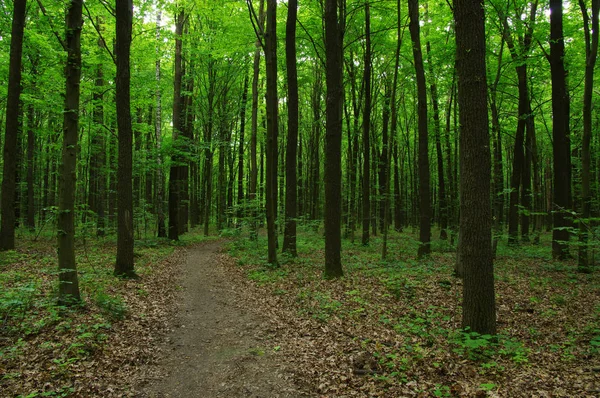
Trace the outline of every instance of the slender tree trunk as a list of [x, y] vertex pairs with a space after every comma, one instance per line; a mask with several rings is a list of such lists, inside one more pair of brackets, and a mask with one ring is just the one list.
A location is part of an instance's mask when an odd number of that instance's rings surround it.
[[464, 270], [463, 283], [463, 312], [462, 327], [481, 334], [496, 335], [496, 319], [493, 264], [491, 242], [491, 221], [490, 190], [491, 170], [487, 102], [485, 38], [485, 20], [482, 0], [454, 0], [454, 9], [456, 36], [458, 85], [458, 98], [460, 109], [460, 240], [458, 255], [460, 266]]
[[246, 208], [246, 204], [244, 200], [244, 165], [245, 143], [245, 136], [246, 114], [247, 103], [249, 83], [249, 75], [246, 73], [244, 80], [243, 90], [240, 111], [240, 128], [238, 154], [238, 177], [237, 204], [238, 208], [237, 213], [238, 225], [240, 225], [241, 219], [247, 215]]
[[1, 200], [0, 251], [15, 249], [15, 226], [16, 220], [14, 207], [15, 203], [17, 162], [17, 148], [19, 125], [19, 108], [21, 89], [21, 72], [23, 39], [25, 22], [26, 0], [15, 0], [14, 3], [11, 36], [8, 89], [6, 109], [6, 126], [3, 157], [4, 161]]
[[181, 150], [180, 139], [179, 137], [183, 130], [182, 103], [182, 76], [183, 72], [182, 65], [182, 39], [185, 16], [184, 10], [179, 10], [175, 23], [175, 64], [174, 87], [173, 112], [173, 139], [175, 152], [172, 156], [172, 163], [170, 167], [169, 180], [169, 193], [168, 197], [169, 205], [169, 218], [168, 237], [172, 240], [178, 240], [180, 231], [179, 221], [180, 205], [181, 163], [182, 161], [181, 156], [177, 152]]
[[82, 0], [72, 0], [68, 9], [66, 23], [67, 64], [65, 69], [66, 81], [65, 108], [63, 115], [63, 135], [62, 158], [59, 187], [58, 235], [59, 302], [63, 305], [68, 305], [80, 301], [80, 296], [75, 256], [75, 231], [74, 224], [78, 137], [81, 64], [81, 54]]
[[363, 143], [363, 164], [362, 187], [362, 217], [363, 221], [362, 226], [362, 245], [368, 245], [370, 237], [369, 233], [371, 212], [370, 203], [370, 189], [371, 185], [370, 172], [371, 163], [370, 154], [371, 149], [370, 140], [370, 134], [371, 96], [371, 47], [370, 24], [370, 9], [368, 0], [365, 0], [365, 45], [364, 68], [364, 84], [365, 92], [363, 114]]
[[205, 192], [204, 199], [203, 232], [205, 236], [209, 236], [209, 228], [212, 203], [212, 183], [213, 179], [212, 172], [213, 162], [212, 139], [214, 124], [214, 100], [215, 96], [216, 74], [214, 67], [214, 61], [211, 57], [208, 62], [208, 90], [207, 94], [208, 110], [208, 120], [204, 140], [205, 151], [204, 168], [204, 182]]
[[590, 228], [591, 206], [592, 197], [590, 184], [591, 176], [591, 159], [590, 146], [592, 138], [592, 101], [594, 81], [594, 70], [597, 57], [599, 38], [598, 40], [600, 0], [592, 0], [591, 29], [589, 25], [589, 18], [586, 5], [584, 0], [579, 0], [580, 8], [582, 12], [584, 23], [584, 28], [586, 39], [586, 61], [584, 91], [583, 102], [583, 132], [581, 154], [582, 204], [582, 219], [579, 223], [580, 239], [580, 243], [578, 257], [578, 267], [581, 272], [589, 272], [588, 245], [588, 229]]
[[155, 67], [156, 93], [155, 91], [156, 101], [155, 134], [156, 138], [157, 154], [157, 170], [156, 177], [157, 179], [155, 187], [156, 193], [156, 203], [155, 207], [157, 215], [157, 237], [167, 237], [165, 225], [164, 203], [164, 188], [165, 184], [162, 163], [162, 100], [160, 84], [161, 74], [161, 57], [159, 53], [159, 45], [161, 38], [160, 32], [161, 26], [161, 12], [158, 10], [156, 24], [156, 40], [157, 44], [156, 51], [157, 55]]
[[326, 109], [325, 185], [325, 278], [340, 278], [343, 274], [341, 262], [341, 161], [342, 119], [343, 81], [342, 75], [343, 45], [343, 0], [326, 0], [324, 17], [325, 25], [326, 69], [326, 84], [327, 88]]
[[554, 173], [553, 196], [553, 219], [554, 223], [552, 249], [553, 257], [561, 260], [569, 257], [568, 243], [569, 239], [569, 232], [566, 228], [571, 225], [567, 218], [571, 202], [571, 170], [569, 126], [569, 99], [566, 84], [567, 73], [564, 62], [563, 7], [562, 0], [550, 0], [550, 53], [549, 58], [551, 70], [552, 88], [552, 105], [553, 125], [552, 129], [553, 143], [553, 165]]
[[[251, 214], [251, 239], [256, 239], [258, 233], [257, 212], [258, 205], [257, 194], [258, 169], [257, 158], [258, 115], [259, 91], [260, 60], [261, 54], [261, 42], [262, 38], [258, 37], [256, 42], [253, 63], [252, 96], [251, 123], [250, 156], [250, 177], [248, 197], [252, 209]], [[259, 31], [262, 32], [264, 25], [265, 16], [264, 7], [264, 0], [260, 0], [259, 5], [259, 15], [258, 19]]]
[[293, 256], [297, 256], [296, 245], [297, 190], [297, 159], [299, 112], [298, 109], [298, 92], [296, 46], [295, 42], [296, 38], [296, 26], [297, 10], [298, 4], [297, 0], [288, 0], [288, 11], [286, 27], [286, 61], [288, 92], [288, 127], [286, 157], [285, 230], [283, 244], [283, 252]]
[[118, 214], [117, 253], [114, 274], [118, 276], [135, 277], [134, 264], [133, 198], [132, 184], [133, 136], [131, 120], [130, 99], [130, 54], [133, 8], [133, 0], [121, 0], [116, 3], [116, 61], [117, 65], [116, 82], [116, 94], [118, 137], [118, 179], [117, 183], [118, 199]]
[[35, 143], [35, 134], [34, 130], [36, 126], [35, 111], [33, 104], [29, 104], [27, 114], [28, 123], [27, 124], [27, 211], [25, 224], [31, 231], [35, 230], [35, 210], [34, 165]]
[[419, 183], [419, 208], [420, 230], [420, 245], [418, 251], [418, 256], [421, 257], [427, 255], [431, 252], [430, 244], [431, 234], [431, 215], [430, 192], [430, 178], [428, 152], [428, 131], [427, 100], [426, 85], [420, 40], [419, 13], [418, 0], [408, 0], [410, 22], [409, 27], [411, 38], [413, 45], [413, 54], [415, 65], [417, 85], [418, 109], [418, 161]]

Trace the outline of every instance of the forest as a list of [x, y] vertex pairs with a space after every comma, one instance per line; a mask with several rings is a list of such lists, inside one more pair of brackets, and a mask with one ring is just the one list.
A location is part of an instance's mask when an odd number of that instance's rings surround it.
[[[600, 395], [600, 163], [599, 0], [0, 0], [0, 182], [0, 397], [241, 396], [398, 397], [515, 396], [591, 397]], [[181, 371], [168, 364], [179, 353], [189, 359], [197, 352], [199, 368], [215, 370]]]

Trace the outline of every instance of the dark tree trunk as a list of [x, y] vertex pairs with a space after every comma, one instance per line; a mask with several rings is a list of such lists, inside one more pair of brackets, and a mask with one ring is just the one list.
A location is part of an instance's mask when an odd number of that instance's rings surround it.
[[132, 185], [132, 162], [133, 136], [131, 120], [130, 99], [130, 53], [132, 29], [133, 0], [121, 0], [116, 3], [116, 62], [117, 66], [116, 81], [116, 96], [118, 135], [118, 179], [117, 183], [118, 199], [118, 214], [117, 253], [114, 274], [118, 276], [135, 277], [134, 264], [133, 196]]
[[371, 185], [370, 172], [371, 163], [370, 156], [371, 147], [370, 142], [370, 125], [371, 103], [371, 55], [370, 14], [369, 3], [365, 0], [365, 45], [364, 68], [364, 85], [365, 91], [363, 115], [363, 135], [362, 133], [363, 159], [362, 192], [362, 245], [368, 245], [370, 236], [369, 231], [371, 218], [370, 197], [370, 189]]
[[343, 42], [343, 0], [326, 0], [324, 17], [325, 25], [326, 69], [326, 84], [327, 88], [326, 109], [325, 182], [325, 278], [340, 278], [343, 274], [341, 262], [341, 156], [343, 82], [342, 78]]
[[288, 124], [286, 156], [285, 227], [283, 245], [283, 252], [293, 256], [297, 256], [296, 245], [297, 190], [297, 156], [299, 115], [298, 104], [298, 88], [296, 50], [296, 34], [297, 0], [288, 0], [288, 11], [286, 27], [286, 61], [288, 92]]
[[277, 266], [277, 231], [276, 227], [277, 207], [278, 133], [278, 105], [277, 82], [277, 49], [276, 22], [277, 0], [267, 0], [265, 43], [266, 81], [266, 113], [267, 119], [266, 142], [266, 205], [268, 248], [268, 263]]
[[566, 72], [564, 62], [563, 7], [562, 0], [550, 0], [550, 53], [549, 57], [551, 70], [552, 90], [552, 103], [553, 125], [552, 129], [553, 143], [553, 168], [554, 173], [553, 196], [553, 219], [554, 223], [552, 247], [553, 257], [559, 259], [564, 259], [569, 257], [568, 243], [569, 239], [569, 232], [566, 228], [570, 226], [568, 217], [571, 200], [571, 170], [569, 124], [569, 99], [566, 84]]
[[491, 242], [491, 217], [490, 194], [491, 167], [489, 142], [485, 53], [485, 20], [482, 0], [454, 0], [454, 9], [456, 36], [458, 85], [458, 99], [460, 110], [460, 239], [458, 261], [463, 271], [463, 312], [462, 327], [481, 334], [496, 334], [496, 320], [493, 264]]
[[15, 204], [17, 161], [17, 148], [19, 124], [19, 108], [21, 89], [21, 74], [22, 52], [26, 7], [26, 0], [14, 0], [10, 51], [8, 89], [6, 109], [6, 125], [3, 158], [4, 159], [1, 201], [0, 251], [15, 249], [15, 225], [16, 221], [14, 204]]
[[35, 141], [35, 134], [34, 130], [36, 126], [35, 111], [33, 104], [29, 104], [27, 114], [27, 194], [27, 211], [25, 224], [31, 231], [35, 230], [35, 218], [34, 169]]
[[413, 54], [416, 72], [418, 107], [418, 162], [419, 184], [419, 203], [420, 237], [420, 245], [418, 251], [418, 256], [421, 257], [429, 254], [431, 250], [430, 244], [431, 230], [430, 178], [428, 152], [428, 132], [427, 99], [426, 86], [420, 39], [419, 14], [418, 0], [408, 0], [410, 21], [409, 27], [413, 48]]
[[81, 64], [81, 54], [82, 0], [72, 0], [68, 9], [66, 23], [66, 36], [67, 64], [65, 69], [66, 81], [65, 108], [63, 116], [63, 135], [62, 158], [59, 187], [58, 236], [59, 303], [67, 305], [80, 301], [80, 296], [75, 256], [75, 231], [74, 224], [78, 137]]
[[600, 0], [592, 0], [591, 28], [586, 5], [584, 0], [579, 0], [579, 4], [583, 15], [586, 46], [586, 57], [585, 80], [583, 102], [583, 133], [581, 153], [582, 207], [582, 220], [579, 224], [580, 236], [580, 243], [578, 257], [578, 266], [580, 271], [589, 273], [588, 245], [588, 231], [590, 227], [591, 207], [592, 198], [590, 185], [591, 175], [591, 158], [590, 147], [592, 136], [592, 100], [594, 81], [594, 70], [597, 57], [599, 38], [598, 40]]

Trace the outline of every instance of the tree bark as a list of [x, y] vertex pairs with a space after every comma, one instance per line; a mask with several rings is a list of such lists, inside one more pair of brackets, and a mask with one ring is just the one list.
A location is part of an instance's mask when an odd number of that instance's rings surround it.
[[581, 272], [589, 272], [588, 245], [588, 231], [590, 227], [591, 207], [592, 198], [590, 185], [591, 175], [591, 157], [590, 148], [592, 137], [592, 101], [594, 81], [594, 70], [597, 58], [599, 38], [599, 18], [600, 0], [592, 0], [591, 28], [586, 5], [584, 0], [579, 0], [579, 4], [583, 15], [586, 46], [586, 60], [583, 105], [583, 132], [581, 154], [582, 206], [582, 219], [579, 223], [580, 239], [580, 243], [578, 257], [578, 267]]
[[158, 10], [156, 22], [156, 40], [157, 44], [156, 51], [157, 56], [155, 66], [156, 93], [155, 91], [156, 103], [155, 132], [157, 151], [157, 164], [156, 183], [155, 187], [156, 193], [156, 202], [155, 207], [157, 215], [157, 237], [166, 237], [164, 206], [164, 186], [165, 184], [162, 163], [162, 100], [160, 84], [161, 74], [161, 57], [159, 53], [159, 49], [158, 44], [161, 38], [160, 32], [161, 18], [161, 12]]
[[286, 155], [285, 223], [285, 227], [283, 245], [283, 252], [295, 257], [297, 255], [296, 244], [297, 191], [297, 158], [299, 114], [296, 46], [295, 42], [296, 38], [296, 26], [297, 10], [298, 4], [297, 0], [288, 0], [288, 11], [286, 27], [286, 61], [288, 92], [288, 125]]
[[554, 170], [553, 199], [553, 216], [554, 226], [552, 240], [552, 249], [553, 257], [561, 260], [569, 257], [568, 243], [569, 239], [569, 233], [567, 229], [571, 224], [567, 218], [571, 200], [571, 170], [569, 126], [569, 100], [566, 83], [567, 72], [564, 63], [563, 7], [562, 0], [550, 0], [550, 53], [549, 58], [551, 70], [552, 90], [552, 105], [553, 125], [552, 129], [553, 143], [553, 166]]
[[364, 87], [365, 91], [362, 126], [363, 164], [362, 187], [362, 245], [369, 245], [370, 234], [369, 231], [371, 221], [370, 192], [371, 183], [370, 174], [371, 161], [370, 156], [371, 147], [370, 142], [371, 92], [371, 46], [370, 23], [370, 9], [368, 0], [365, 0], [365, 44], [364, 67]]
[[410, 21], [409, 28], [412, 42], [417, 84], [418, 112], [418, 162], [419, 184], [419, 203], [420, 237], [420, 245], [418, 251], [418, 256], [421, 257], [427, 255], [431, 252], [430, 242], [431, 234], [431, 215], [430, 192], [430, 177], [428, 153], [428, 126], [426, 85], [421, 46], [420, 38], [419, 13], [418, 0], [408, 0]]
[[327, 88], [326, 105], [325, 176], [325, 278], [337, 278], [343, 275], [341, 260], [341, 154], [342, 128], [342, 110], [343, 88], [342, 71], [343, 49], [343, 0], [326, 0], [324, 17], [325, 25], [326, 71], [326, 84]]
[[67, 64], [65, 69], [66, 83], [65, 106], [63, 124], [63, 136], [62, 159], [59, 185], [58, 236], [59, 302], [63, 305], [68, 305], [80, 301], [80, 296], [75, 256], [75, 232], [74, 223], [75, 203], [79, 114], [81, 63], [81, 54], [82, 0], [72, 0], [68, 9], [66, 23]]
[[458, 85], [458, 98], [460, 113], [460, 238], [458, 260], [464, 272], [463, 281], [463, 312], [462, 327], [481, 334], [496, 334], [496, 321], [494, 283], [491, 241], [491, 216], [490, 193], [491, 167], [489, 141], [485, 53], [485, 20], [482, 0], [454, 0], [454, 9], [456, 36]]
[[4, 162], [3, 171], [1, 206], [0, 243], [0, 251], [15, 249], [15, 225], [16, 219], [14, 206], [15, 202], [16, 184], [17, 147], [19, 124], [19, 108], [21, 89], [21, 74], [22, 52], [26, 7], [26, 0], [15, 0], [14, 2], [10, 49], [8, 89], [6, 109], [6, 125], [3, 158]]

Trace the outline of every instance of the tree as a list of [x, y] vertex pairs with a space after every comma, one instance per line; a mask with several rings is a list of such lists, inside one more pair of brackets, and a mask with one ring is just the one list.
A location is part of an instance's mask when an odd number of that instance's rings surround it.
[[418, 162], [419, 184], [419, 195], [420, 245], [418, 251], [418, 256], [421, 257], [429, 254], [431, 250], [430, 246], [431, 230], [430, 180], [428, 149], [428, 127], [427, 104], [427, 91], [424, 70], [420, 37], [418, 0], [409, 0], [408, 3], [410, 22], [409, 23], [409, 29], [413, 46], [413, 55], [416, 74], [417, 85], [418, 109]]
[[327, 94], [326, 103], [325, 169], [325, 277], [330, 278], [342, 277], [343, 273], [341, 262], [341, 155], [342, 129], [342, 111], [343, 89], [342, 73], [343, 47], [343, 30], [344, 0], [326, 0], [324, 17], [325, 25], [326, 77]]
[[114, 274], [118, 276], [135, 277], [134, 264], [133, 197], [132, 184], [133, 136], [131, 120], [130, 97], [130, 53], [132, 30], [133, 0], [122, 0], [116, 2], [116, 62], [117, 66], [116, 79], [116, 97], [118, 136], [118, 176], [117, 181], [118, 203], [117, 253]]
[[277, 232], [276, 228], [277, 206], [278, 128], [278, 105], [277, 82], [277, 41], [276, 30], [277, 22], [276, 18], [277, 4], [277, 0], [267, 0], [266, 23], [265, 39], [264, 44], [266, 67], [266, 105], [267, 127], [266, 150], [266, 208], [267, 224], [268, 246], [268, 262], [276, 267], [277, 264]]
[[365, 1], [365, 48], [364, 71], [364, 87], [365, 92], [363, 114], [363, 133], [362, 137], [363, 151], [363, 165], [362, 188], [362, 245], [368, 245], [369, 241], [369, 233], [371, 212], [370, 203], [370, 189], [371, 185], [370, 170], [371, 163], [370, 158], [371, 145], [370, 144], [371, 106], [371, 65], [372, 61], [371, 56], [370, 14], [369, 1]]
[[19, 125], [19, 107], [21, 91], [21, 74], [22, 52], [26, 7], [26, 0], [14, 0], [10, 50], [8, 91], [6, 109], [6, 125], [3, 157], [4, 161], [3, 172], [1, 205], [0, 246], [0, 251], [15, 249], [15, 199], [17, 167], [17, 145]]
[[490, 192], [491, 169], [487, 101], [485, 50], [485, 20], [482, 0], [454, 0], [454, 12], [456, 35], [459, 115], [461, 128], [460, 133], [460, 242], [458, 250], [458, 260], [464, 273], [463, 280], [463, 314], [462, 327], [481, 334], [496, 334], [495, 301], [491, 239], [491, 215]]
[[65, 104], [63, 116], [63, 134], [62, 157], [59, 186], [58, 234], [59, 302], [65, 305], [80, 301], [80, 296], [75, 256], [75, 203], [78, 135], [79, 129], [79, 108], [80, 92], [81, 58], [82, 0], [71, 0], [67, 13], [66, 26], [66, 39], [67, 63], [65, 69], [66, 83]]
[[298, 108], [298, 87], [296, 47], [296, 27], [297, 9], [298, 5], [297, 0], [290, 0], [288, 3], [288, 12], [286, 26], [286, 59], [288, 94], [288, 125], [286, 155], [286, 180], [285, 213], [285, 226], [283, 246], [283, 252], [296, 257], [296, 227], [297, 205], [297, 159], [299, 111]]
[[157, 151], [157, 156], [156, 191], [155, 205], [157, 216], [157, 237], [167, 237], [166, 233], [163, 198], [164, 198], [164, 185], [165, 185], [162, 166], [162, 157], [161, 153], [162, 139], [162, 100], [160, 84], [161, 78], [161, 59], [159, 51], [159, 45], [161, 38], [160, 32], [161, 24], [161, 12], [158, 11], [156, 21], [156, 47], [155, 78], [156, 84], [155, 95], [156, 101], [155, 132]]
[[592, 138], [592, 98], [594, 82], [594, 70], [597, 58], [599, 39], [599, 22], [600, 0], [592, 0], [591, 28], [590, 25], [590, 17], [584, 0], [579, 0], [580, 8], [583, 16], [586, 47], [585, 77], [583, 101], [583, 132], [581, 154], [582, 212], [583, 221], [579, 223], [581, 245], [579, 246], [578, 261], [579, 269], [584, 272], [589, 272], [588, 268], [589, 264], [588, 253], [587, 249], [589, 221], [591, 214], [591, 203], [592, 199], [591, 194], [590, 180], [591, 170], [591, 159], [590, 146]]
[[561, 0], [550, 0], [550, 52], [549, 56], [552, 86], [552, 109], [553, 121], [552, 126], [553, 148], [553, 197], [554, 201], [553, 212], [554, 226], [552, 240], [552, 253], [554, 258], [564, 259], [569, 256], [568, 244], [570, 223], [567, 217], [571, 202], [571, 168], [569, 126], [569, 98], [566, 83], [567, 72], [564, 63], [563, 4]]

